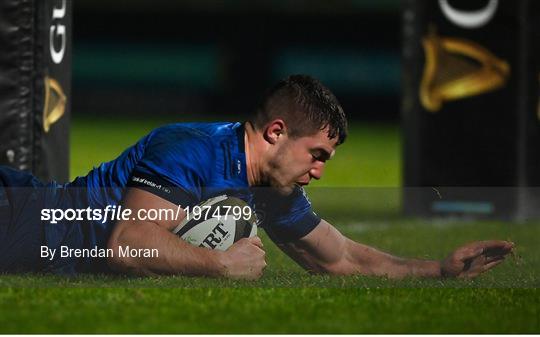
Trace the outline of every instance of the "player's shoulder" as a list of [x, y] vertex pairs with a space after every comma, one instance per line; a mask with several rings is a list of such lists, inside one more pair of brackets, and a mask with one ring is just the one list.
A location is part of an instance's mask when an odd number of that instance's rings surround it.
[[212, 123], [175, 123], [162, 126], [152, 131], [149, 136], [148, 141], [157, 144], [165, 144], [169, 146], [196, 147], [211, 149], [218, 143], [220, 143], [223, 139], [234, 136], [235, 132], [241, 125], [240, 123], [224, 122], [214, 122]]
[[[179, 167], [183, 167], [191, 171], [208, 178], [213, 175], [212, 170], [216, 163], [222, 160], [223, 156], [223, 146], [224, 142], [234, 143], [236, 138], [234, 137], [236, 133], [242, 130], [239, 123], [177, 123], [163, 126], [153, 131], [149, 134], [144, 142], [140, 164], [144, 164], [155, 167], [155, 171], [166, 171], [175, 172]], [[230, 145], [225, 148], [232, 148]]]

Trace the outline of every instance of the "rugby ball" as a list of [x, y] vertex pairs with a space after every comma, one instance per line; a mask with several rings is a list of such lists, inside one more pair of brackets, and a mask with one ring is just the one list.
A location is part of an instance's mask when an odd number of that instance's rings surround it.
[[252, 237], [257, 234], [257, 218], [252, 208], [244, 201], [238, 198], [222, 195], [207, 200], [193, 207], [187, 207], [184, 209], [187, 214], [185, 219], [172, 231], [186, 241], [196, 246], [220, 250], [224, 251], [237, 241], [243, 238]]

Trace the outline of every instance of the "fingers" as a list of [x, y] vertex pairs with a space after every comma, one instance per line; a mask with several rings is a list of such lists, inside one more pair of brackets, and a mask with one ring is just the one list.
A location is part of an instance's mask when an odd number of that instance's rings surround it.
[[505, 256], [490, 256], [485, 258], [484, 264], [489, 264], [489, 263], [505, 259]]
[[487, 257], [491, 257], [504, 256], [512, 252], [514, 246], [513, 245], [499, 246], [489, 247], [484, 249], [484, 255]]
[[262, 249], [263, 249], [264, 246], [261, 240], [258, 236], [256, 236], [246, 239], [249, 241], [253, 244]]
[[263, 250], [264, 246], [261, 240], [258, 236], [256, 236], [249, 238], [245, 238], [241, 239], [235, 243], [231, 247], [238, 245], [251, 244]]
[[478, 246], [479, 247], [483, 248], [485, 250], [493, 250], [510, 251], [514, 248], [514, 243], [512, 242], [501, 240], [489, 240], [487, 241], [481, 241], [477, 242]]
[[476, 258], [474, 262], [472, 267], [466, 272], [457, 277], [464, 278], [473, 278], [487, 271], [504, 262], [505, 258], [504, 256], [498, 256], [496, 257], [490, 257], [488, 258], [484, 257], [480, 257]]
[[254, 279], [259, 279], [263, 274], [263, 272], [267, 265], [265, 257], [266, 254], [263, 248], [263, 244], [260, 238], [256, 236], [255, 237], [249, 238], [248, 237], [248, 241], [254, 245], [254, 249], [258, 252], [259, 257], [256, 261], [254, 265], [253, 265], [257, 271], [257, 272], [258, 273], [254, 274]]
[[257, 237], [251, 238], [244, 238], [235, 243], [226, 251], [227, 270], [226, 276], [230, 278], [241, 279], [255, 280], [261, 277], [266, 266], [265, 254], [261, 240]]
[[507, 241], [499, 240], [489, 240], [487, 241], [478, 241], [470, 243], [464, 246], [458, 250], [457, 258], [462, 261], [463, 261], [478, 257], [481, 255], [488, 256], [505, 256], [513, 250], [514, 244], [515, 243]]
[[472, 270], [477, 270], [475, 269], [483, 270], [483, 268], [487, 265], [489, 265], [494, 262], [500, 261], [505, 259], [505, 257], [500, 255], [496, 256], [489, 256], [482, 255], [472, 260], [471, 265], [469, 269]]
[[455, 253], [454, 258], [464, 263], [470, 262], [473, 259], [477, 258], [483, 254], [484, 252], [484, 248], [480, 246], [471, 244], [470, 244], [463, 247], [457, 249]]
[[503, 262], [504, 262], [504, 258], [500, 258], [483, 265], [471, 272], [463, 276], [466, 278], [472, 278], [477, 276], [495, 267]]
[[496, 266], [504, 261], [504, 258], [500, 258], [500, 259], [495, 260], [491, 262], [485, 264], [482, 268], [483, 269], [482, 272], [486, 271]]
[[255, 247], [252, 248], [256, 250], [256, 251], [260, 253], [264, 260], [266, 253], [263, 248], [263, 244], [260, 238], [256, 236], [255, 237], [247, 238], [241, 240], [246, 240]]

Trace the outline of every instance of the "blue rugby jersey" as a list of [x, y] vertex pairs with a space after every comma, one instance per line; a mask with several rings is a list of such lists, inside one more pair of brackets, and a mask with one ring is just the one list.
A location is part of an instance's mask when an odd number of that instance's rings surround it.
[[[320, 218], [312, 211], [311, 205], [302, 188], [297, 187], [290, 196], [280, 196], [271, 192], [268, 188], [250, 188], [248, 185], [244, 147], [244, 129], [241, 123], [178, 123], [164, 126], [156, 129], [126, 150], [115, 160], [105, 163], [89, 172], [87, 176], [78, 178], [56, 193], [70, 194], [68, 198], [57, 198], [53, 200], [61, 200], [57, 206], [105, 209], [107, 205], [119, 205], [126, 187], [135, 187], [142, 188], [183, 207], [195, 205], [211, 197], [224, 194], [237, 197], [246, 201], [254, 208], [259, 216], [260, 224], [274, 241], [284, 242], [300, 238], [307, 234], [320, 222]], [[113, 220], [103, 223], [94, 221], [80, 223], [46, 224], [46, 243], [52, 248], [65, 245], [75, 248], [105, 248], [114, 224]], [[72, 268], [78, 271], [94, 272], [107, 270], [105, 259], [84, 258], [70, 261], [65, 259], [55, 260], [51, 269], [68, 271]], [[67, 192], [74, 186], [78, 192]]]

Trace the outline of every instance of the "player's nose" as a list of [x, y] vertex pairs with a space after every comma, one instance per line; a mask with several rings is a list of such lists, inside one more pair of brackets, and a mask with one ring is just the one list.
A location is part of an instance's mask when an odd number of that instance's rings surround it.
[[310, 173], [311, 178], [318, 180], [321, 178], [324, 172], [324, 163], [319, 161], [315, 162], [309, 173]]

